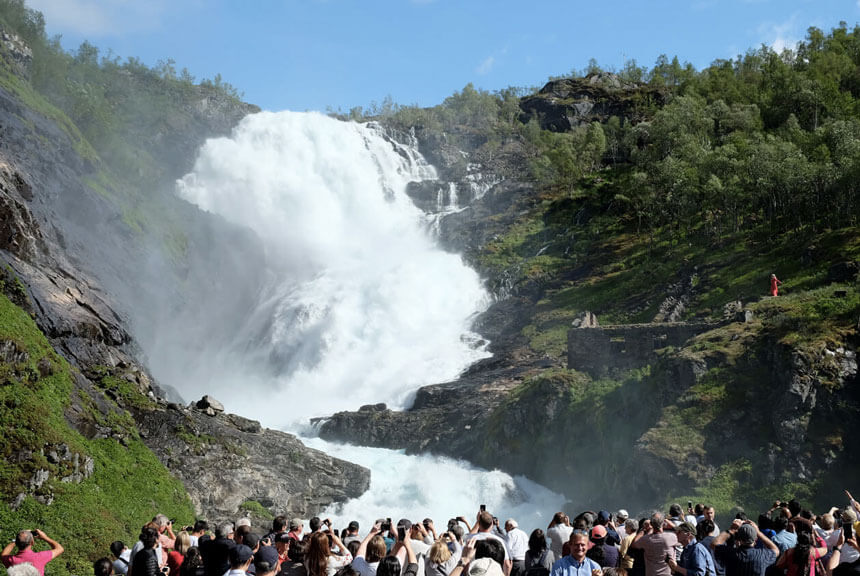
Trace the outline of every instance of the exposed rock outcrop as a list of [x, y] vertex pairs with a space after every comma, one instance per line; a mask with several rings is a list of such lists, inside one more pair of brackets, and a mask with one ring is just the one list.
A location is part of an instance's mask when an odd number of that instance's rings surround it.
[[666, 92], [647, 86], [622, 82], [618, 77], [612, 74], [601, 74], [582, 78], [570, 78], [552, 81], [546, 84], [536, 95], [524, 98], [520, 102], [520, 107], [523, 112], [521, 119], [525, 123], [531, 118], [536, 118], [543, 129], [561, 132], [595, 121], [604, 122], [614, 115], [635, 124], [646, 118], [648, 107], [662, 106], [668, 97]]
[[161, 460], [185, 485], [197, 510], [211, 522], [235, 518], [245, 502], [255, 501], [275, 514], [287, 512], [304, 517], [314, 516], [331, 503], [358, 497], [369, 488], [370, 473], [367, 469], [306, 447], [293, 435], [261, 427], [259, 423], [236, 415], [219, 413], [214, 415], [207, 412], [211, 405], [203, 409], [160, 403], [151, 410], [136, 411], [135, 415], [142, 438]]

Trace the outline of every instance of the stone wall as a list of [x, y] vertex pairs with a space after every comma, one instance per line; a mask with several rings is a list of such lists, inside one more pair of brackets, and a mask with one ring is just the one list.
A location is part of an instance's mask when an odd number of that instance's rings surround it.
[[679, 347], [697, 334], [713, 329], [717, 325], [710, 323], [655, 323], [615, 326], [573, 328], [568, 333], [568, 368], [588, 373], [596, 378], [613, 372], [638, 368], [653, 362], [656, 358], [656, 351], [667, 346]]

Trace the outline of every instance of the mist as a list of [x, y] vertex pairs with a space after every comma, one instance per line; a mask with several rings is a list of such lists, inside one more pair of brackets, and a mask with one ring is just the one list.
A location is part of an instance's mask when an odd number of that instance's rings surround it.
[[[486, 342], [470, 330], [473, 319], [491, 303], [479, 277], [458, 255], [441, 251], [431, 233], [430, 219], [404, 194], [408, 182], [437, 178], [435, 172], [412, 147], [392, 142], [376, 127], [338, 121], [316, 113], [268, 112], [246, 116], [229, 138], [210, 139], [200, 151], [192, 171], [177, 182], [177, 195], [236, 229], [248, 231], [255, 240], [235, 243], [212, 242], [210, 252], [198, 241], [189, 258], [212, 264], [210, 286], [199, 285], [190, 306], [155, 305], [158, 323], [144, 343], [150, 369], [159, 381], [177, 390], [187, 400], [211, 393], [230, 410], [276, 428], [299, 429], [311, 418], [382, 401], [394, 408], [407, 407], [419, 386], [455, 379], [468, 365], [487, 355]], [[230, 262], [243, 263], [239, 270], [229, 268]]]

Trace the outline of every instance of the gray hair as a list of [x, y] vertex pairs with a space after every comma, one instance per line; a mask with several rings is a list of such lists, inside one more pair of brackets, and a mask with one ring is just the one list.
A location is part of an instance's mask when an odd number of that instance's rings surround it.
[[632, 518], [628, 518], [624, 524], [625, 530], [627, 534], [631, 534], [637, 531], [639, 527], [639, 524], [637, 520]]
[[167, 526], [170, 522], [169, 518], [166, 515], [162, 514], [157, 514], [153, 520], [153, 521], [161, 527], [163, 527]]
[[652, 530], [657, 531], [662, 531], [665, 517], [663, 513], [659, 511], [654, 511], [652, 514], [650, 519]]
[[224, 523], [217, 526], [216, 531], [216, 537], [220, 537], [225, 538], [230, 534], [234, 532], [233, 524], [228, 522], [229, 523]]
[[7, 571], [8, 576], [40, 576], [38, 569], [34, 567], [31, 563], [25, 562], [8, 568]]

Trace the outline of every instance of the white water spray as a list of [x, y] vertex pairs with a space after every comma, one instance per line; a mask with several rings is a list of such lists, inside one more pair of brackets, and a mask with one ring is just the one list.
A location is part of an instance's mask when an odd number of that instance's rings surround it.
[[[404, 407], [419, 386], [453, 379], [471, 363], [487, 354], [469, 327], [475, 315], [485, 309], [490, 300], [475, 272], [464, 265], [460, 257], [441, 251], [425, 231], [424, 216], [404, 193], [408, 182], [435, 177], [435, 171], [412, 150], [397, 146], [371, 127], [337, 121], [322, 115], [281, 112], [247, 116], [230, 137], [208, 141], [202, 150], [193, 172], [179, 182], [180, 195], [203, 209], [255, 230], [265, 247], [271, 282], [261, 288], [260, 302], [237, 335], [237, 347], [225, 354], [221, 351], [204, 364], [206, 373], [182, 386], [187, 396], [209, 392], [223, 398], [228, 408], [257, 417], [270, 426], [285, 426], [367, 403], [385, 402], [394, 407]], [[248, 378], [256, 378], [271, 395], [268, 410], [248, 394]], [[278, 401], [288, 401], [292, 409], [287, 419]]]
[[[197, 357], [179, 366], [153, 357], [153, 372], [191, 399], [210, 392], [229, 410], [258, 420], [268, 427], [306, 431], [309, 418], [379, 402], [403, 409], [420, 386], [452, 380], [473, 362], [488, 355], [479, 336], [469, 330], [474, 318], [491, 302], [477, 275], [455, 255], [440, 250], [430, 232], [430, 218], [420, 211], [404, 192], [409, 182], [436, 178], [435, 170], [424, 161], [414, 146], [402, 145], [385, 138], [378, 127], [338, 121], [315, 113], [261, 113], [244, 118], [231, 137], [209, 140], [202, 149], [193, 171], [178, 183], [179, 194], [201, 208], [254, 231], [264, 246], [267, 269], [258, 300], [243, 326], [235, 326], [231, 344], [197, 345]], [[410, 457], [391, 451], [339, 446], [310, 438], [312, 446], [372, 468], [372, 490], [340, 511], [370, 522], [377, 506], [435, 516], [466, 512], [482, 500], [504, 511], [520, 503], [539, 516], [545, 505], [557, 509], [562, 498], [534, 485], [498, 472], [485, 472], [454, 460]], [[412, 470], [415, 477], [404, 492], [391, 485], [403, 481], [397, 471]], [[432, 482], [418, 482], [436, 470], [450, 486], [442, 491]]]

